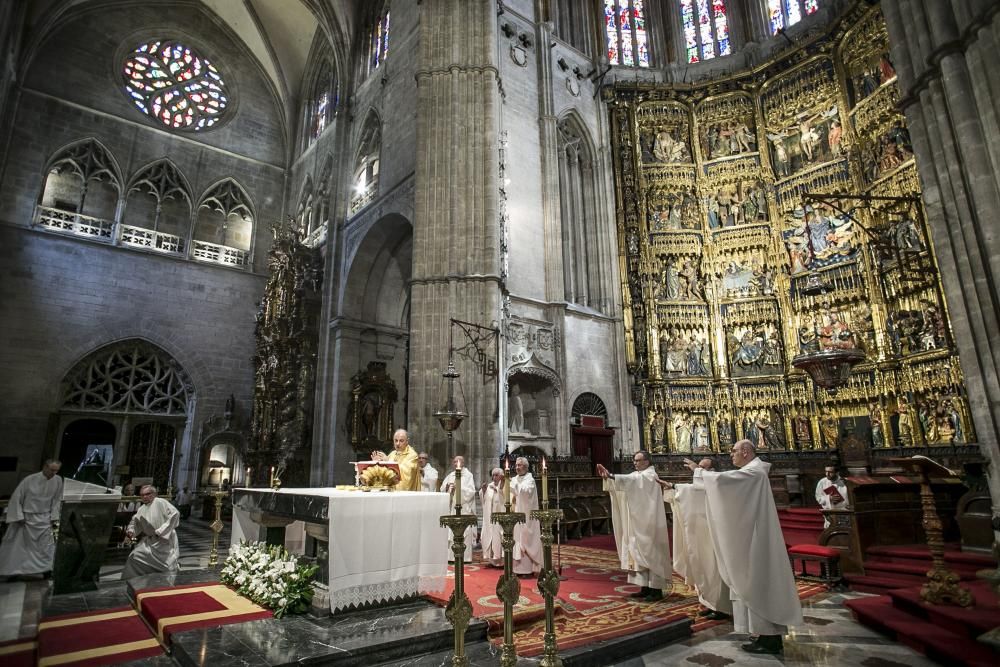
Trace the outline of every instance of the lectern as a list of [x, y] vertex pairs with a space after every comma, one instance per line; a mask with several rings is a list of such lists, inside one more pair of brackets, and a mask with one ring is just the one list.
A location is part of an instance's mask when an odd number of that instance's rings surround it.
[[916, 455], [912, 457], [894, 458], [889, 460], [919, 478], [921, 502], [923, 514], [922, 522], [933, 564], [931, 570], [927, 572], [928, 582], [922, 586], [920, 595], [922, 600], [930, 604], [953, 604], [965, 607], [971, 606], [974, 600], [969, 590], [959, 585], [960, 578], [957, 574], [946, 567], [944, 559], [944, 546], [941, 521], [937, 513], [935, 501], [930, 481], [933, 478], [954, 477], [955, 473], [929, 458], [921, 455]]

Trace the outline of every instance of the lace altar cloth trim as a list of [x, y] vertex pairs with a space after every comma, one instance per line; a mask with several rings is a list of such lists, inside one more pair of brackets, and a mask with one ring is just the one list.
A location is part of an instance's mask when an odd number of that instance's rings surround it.
[[353, 606], [360, 606], [368, 604], [387, 602], [398, 598], [409, 597], [419, 594], [439, 592], [445, 590], [446, 576], [417, 576], [383, 583], [362, 585], [331, 592], [331, 607], [333, 611], [343, 610]]

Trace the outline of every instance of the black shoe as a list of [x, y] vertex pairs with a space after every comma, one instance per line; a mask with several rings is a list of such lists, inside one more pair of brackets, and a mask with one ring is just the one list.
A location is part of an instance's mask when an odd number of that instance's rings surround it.
[[645, 602], [658, 602], [663, 600], [663, 595], [662, 590], [658, 589], [650, 589], [649, 594], [645, 598]]
[[702, 617], [708, 617], [715, 613], [714, 610], [705, 608], [699, 612], [698, 612], [697, 616]]
[[644, 585], [638, 592], [630, 594], [629, 595], [630, 598], [645, 599], [650, 593], [650, 589]]
[[781, 635], [762, 635], [752, 642], [741, 646], [741, 649], [749, 653], [758, 654], [777, 655], [783, 653], [783, 643]]
[[730, 619], [730, 616], [724, 613], [714, 610], [708, 610], [708, 613], [700, 614], [708, 620], [726, 620]]

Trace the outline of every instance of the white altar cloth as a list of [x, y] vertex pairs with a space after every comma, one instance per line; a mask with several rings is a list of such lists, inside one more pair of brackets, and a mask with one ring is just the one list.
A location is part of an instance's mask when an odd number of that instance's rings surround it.
[[[382, 602], [401, 597], [445, 590], [448, 556], [448, 530], [439, 525], [439, 517], [449, 511], [449, 494], [420, 492], [376, 492], [342, 491], [330, 488], [305, 488], [301, 489], [281, 489], [277, 492], [328, 497], [329, 545], [329, 591], [332, 611], [336, 611], [350, 606]], [[238, 543], [245, 535], [239, 523], [250, 520], [246, 512], [235, 510], [241, 517], [233, 522], [232, 543]], [[267, 489], [248, 489], [263, 493], [273, 493]]]

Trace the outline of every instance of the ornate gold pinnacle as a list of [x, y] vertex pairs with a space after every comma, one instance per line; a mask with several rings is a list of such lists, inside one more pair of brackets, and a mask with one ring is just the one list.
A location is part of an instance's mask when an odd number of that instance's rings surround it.
[[554, 599], [559, 589], [559, 578], [552, 566], [552, 544], [554, 540], [552, 530], [554, 524], [563, 518], [563, 509], [548, 509], [546, 501], [543, 509], [531, 511], [530, 517], [539, 521], [541, 529], [541, 540], [543, 548], [543, 566], [538, 576], [538, 589], [545, 599], [545, 632], [543, 637], [544, 645], [543, 654], [539, 664], [543, 667], [562, 667], [562, 661], [559, 657], [554, 627]]
[[445, 611], [446, 617], [452, 624], [454, 629], [454, 654], [452, 660], [453, 667], [467, 667], [470, 661], [465, 654], [464, 645], [465, 633], [472, 616], [472, 605], [464, 591], [464, 574], [465, 530], [477, 522], [476, 516], [471, 514], [449, 514], [440, 516], [440, 525], [449, 528], [453, 534], [452, 546], [455, 568], [454, 576], [455, 586]]
[[517, 655], [513, 640], [513, 607], [520, 597], [520, 583], [517, 577], [513, 572], [513, 547], [515, 542], [513, 532], [516, 525], [525, 521], [525, 513], [511, 512], [509, 503], [506, 512], [497, 512], [492, 514], [492, 522], [501, 526], [503, 536], [501, 541], [504, 557], [504, 571], [497, 583], [496, 590], [497, 597], [504, 603], [504, 639], [501, 651], [501, 667], [513, 667], [517, 662]]

